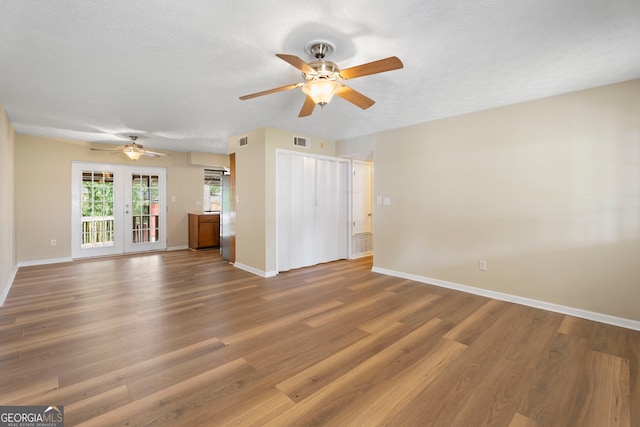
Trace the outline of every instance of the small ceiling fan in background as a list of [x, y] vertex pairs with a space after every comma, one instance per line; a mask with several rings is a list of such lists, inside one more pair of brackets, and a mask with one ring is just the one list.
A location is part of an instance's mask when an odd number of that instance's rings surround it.
[[325, 56], [333, 52], [334, 47], [327, 42], [312, 42], [307, 49], [315, 59], [313, 62], [307, 63], [296, 55], [278, 54], [275, 55], [301, 71], [305, 81], [247, 95], [241, 96], [239, 100], [245, 100], [273, 93], [299, 88], [305, 93], [306, 98], [298, 117], [310, 116], [316, 104], [323, 106], [330, 102], [334, 94], [363, 109], [371, 107], [376, 101], [345, 85], [344, 81], [355, 78], [403, 68], [403, 64], [400, 59], [394, 56], [341, 70], [333, 62], [326, 60]]
[[143, 145], [137, 143], [138, 135], [128, 135], [132, 142], [112, 149], [91, 147], [90, 149], [94, 151], [110, 151], [114, 153], [122, 152], [128, 156], [132, 160], [137, 160], [143, 156], [157, 157], [168, 156], [168, 154], [151, 151], [144, 149]]

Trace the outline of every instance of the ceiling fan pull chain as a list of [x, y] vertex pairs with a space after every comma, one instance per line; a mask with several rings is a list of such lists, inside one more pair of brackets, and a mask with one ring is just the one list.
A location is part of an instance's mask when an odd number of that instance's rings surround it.
[[324, 147], [325, 137], [325, 128], [324, 109], [324, 105], [321, 105], [321, 118], [320, 116], [321, 122], [321, 145], [322, 149]]

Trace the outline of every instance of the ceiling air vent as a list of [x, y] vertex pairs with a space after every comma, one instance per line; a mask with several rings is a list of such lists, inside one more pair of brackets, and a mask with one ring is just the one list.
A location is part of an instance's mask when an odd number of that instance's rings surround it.
[[240, 138], [239, 139], [239, 145], [240, 147], [248, 145], [248, 136], [244, 136]]
[[294, 136], [293, 141], [293, 145], [296, 146], [306, 148], [310, 148], [310, 140], [311, 139], [297, 136]]

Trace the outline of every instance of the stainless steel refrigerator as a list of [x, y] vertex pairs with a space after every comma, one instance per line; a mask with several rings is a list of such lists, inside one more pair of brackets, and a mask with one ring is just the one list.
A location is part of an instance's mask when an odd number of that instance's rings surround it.
[[221, 176], [222, 186], [221, 190], [222, 196], [220, 222], [221, 220], [220, 229], [220, 249], [222, 258], [228, 261], [231, 261], [231, 236], [232, 232], [231, 225], [231, 202], [230, 175], [225, 174]]

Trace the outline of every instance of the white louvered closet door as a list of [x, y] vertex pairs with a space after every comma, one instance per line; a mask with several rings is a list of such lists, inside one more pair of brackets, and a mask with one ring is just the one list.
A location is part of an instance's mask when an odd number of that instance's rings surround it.
[[316, 170], [316, 196], [317, 204], [316, 211], [315, 232], [316, 252], [315, 263], [320, 263], [347, 258], [348, 246], [348, 163], [321, 159], [317, 159], [315, 164]]
[[286, 153], [278, 153], [276, 193], [277, 233], [277, 271], [287, 271], [291, 269], [303, 267], [347, 257], [348, 233], [348, 163], [344, 162], [319, 159]]

